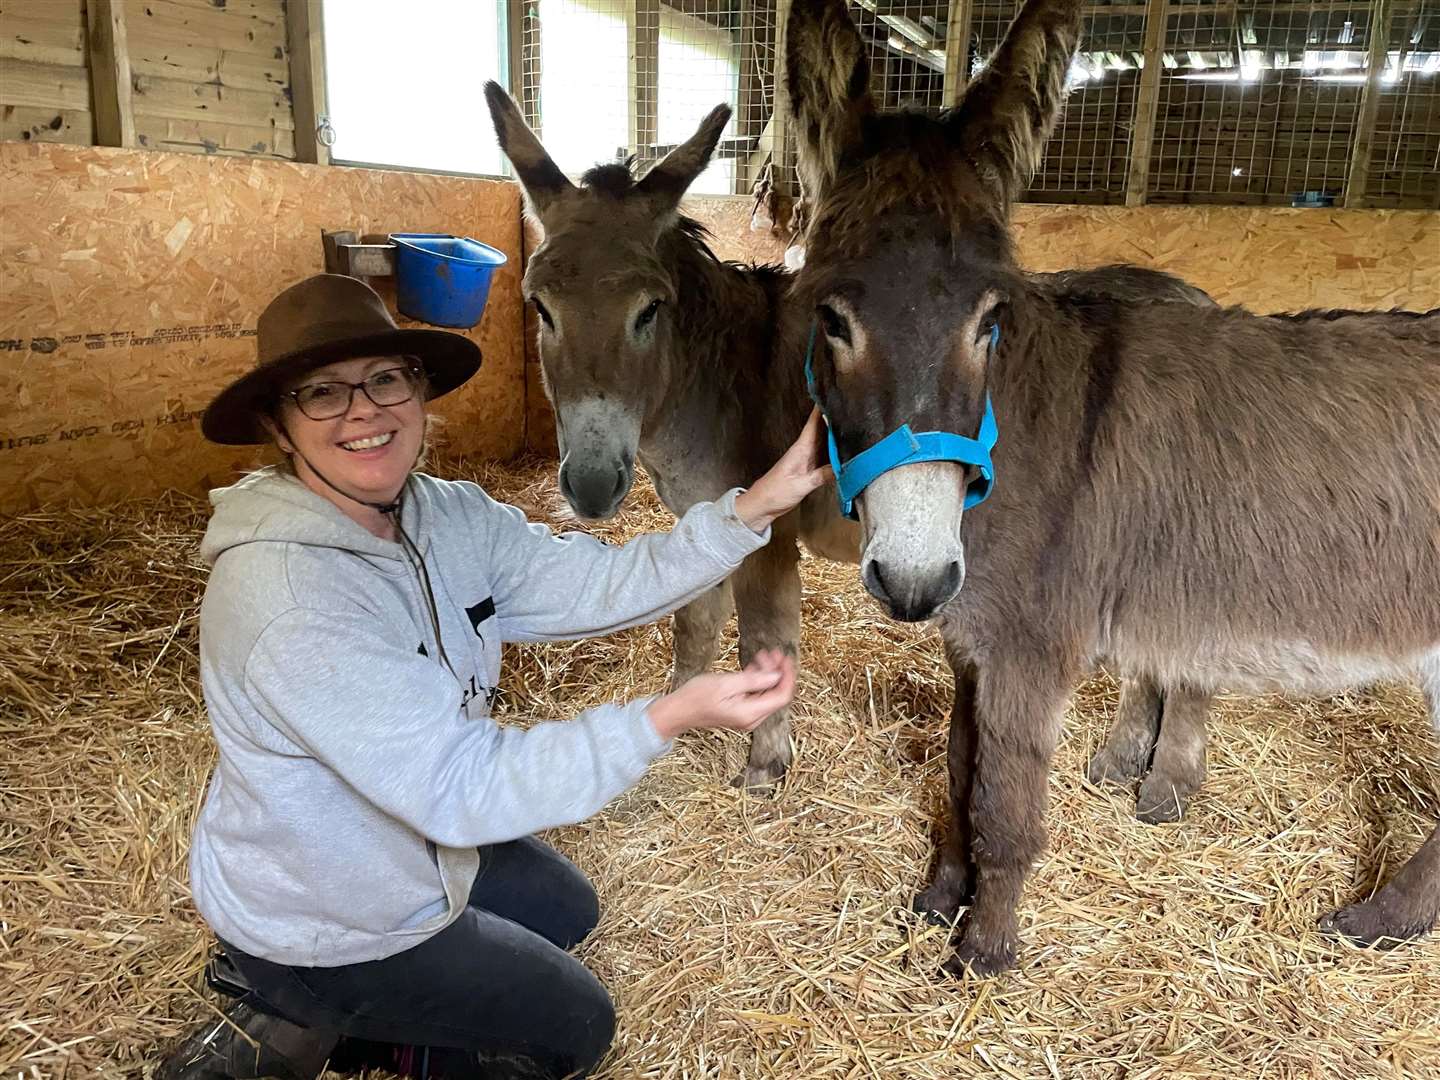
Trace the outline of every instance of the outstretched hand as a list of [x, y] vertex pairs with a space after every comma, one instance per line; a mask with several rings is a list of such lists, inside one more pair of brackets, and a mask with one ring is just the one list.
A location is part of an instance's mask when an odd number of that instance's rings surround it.
[[796, 680], [795, 657], [777, 650], [767, 650], [756, 654], [743, 671], [698, 675], [676, 690], [657, 699], [648, 709], [649, 718], [660, 736], [668, 740], [687, 730], [717, 728], [743, 732], [751, 731], [767, 717], [790, 703], [793, 698]]
[[762, 532], [776, 519], [800, 503], [809, 493], [833, 479], [833, 470], [825, 461], [822, 433], [823, 427], [818, 407], [813, 408], [802, 432], [780, 459], [748, 489], [736, 498], [735, 507], [737, 513], [755, 532]]

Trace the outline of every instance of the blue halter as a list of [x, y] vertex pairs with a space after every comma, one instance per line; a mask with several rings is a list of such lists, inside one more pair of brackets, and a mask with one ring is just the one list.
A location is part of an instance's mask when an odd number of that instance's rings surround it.
[[[842, 465], [834, 435], [816, 391], [813, 369], [813, 350], [817, 325], [812, 323], [806, 353], [805, 372], [809, 394], [825, 418], [829, 457], [837, 482], [841, 514], [853, 520], [857, 518], [853, 503], [860, 493], [882, 474], [903, 465], [929, 461], [949, 461], [975, 466], [980, 476], [970, 484], [965, 494], [963, 506], [967, 510], [988, 498], [995, 484], [991, 453], [999, 435], [988, 392], [977, 439], [939, 431], [913, 433], [907, 423]], [[991, 349], [998, 347], [1000, 330], [997, 324], [991, 331]]]

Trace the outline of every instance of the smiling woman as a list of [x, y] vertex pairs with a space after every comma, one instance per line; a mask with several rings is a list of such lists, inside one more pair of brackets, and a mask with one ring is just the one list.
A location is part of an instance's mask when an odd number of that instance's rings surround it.
[[567, 722], [502, 728], [491, 719], [505, 641], [588, 638], [654, 620], [710, 590], [770, 538], [770, 524], [824, 482], [814, 424], [752, 488], [734, 487], [691, 508], [675, 530], [613, 548], [581, 534], [557, 537], [472, 484], [449, 482], [416, 471], [425, 442], [426, 402], [461, 386], [480, 366], [478, 347], [459, 333], [398, 329], [377, 293], [355, 278], [318, 274], [280, 293], [258, 320], [258, 366], [221, 392], [205, 412], [202, 429], [213, 441], [250, 446], [272, 440], [289, 456], [291, 469], [264, 469], [211, 496], [215, 508], [200, 553], [212, 568], [200, 613], [201, 681], [220, 756], [191, 843], [190, 876], [196, 907], [221, 941], [214, 971], [241, 996], [222, 1023], [206, 1023], [181, 1043], [156, 1073], [157, 1080], [315, 1076], [344, 1039], [351, 1057], [417, 1077], [552, 1077], [582, 1075], [606, 1052], [616, 1021], [605, 987], [568, 952], [597, 922], [596, 893], [578, 869], [532, 834], [588, 817], [636, 782], [681, 732], [700, 727], [749, 731], [792, 699], [794, 659], [763, 651], [742, 672], [699, 676], [671, 694], [596, 707]]

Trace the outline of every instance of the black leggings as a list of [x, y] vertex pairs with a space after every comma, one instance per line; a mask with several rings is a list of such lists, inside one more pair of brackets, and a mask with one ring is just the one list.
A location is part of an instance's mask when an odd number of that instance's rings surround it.
[[610, 998], [598, 979], [566, 952], [595, 928], [599, 901], [587, 879], [568, 859], [533, 837], [482, 848], [480, 870], [463, 915], [444, 930], [411, 949], [380, 960], [329, 968], [292, 967], [256, 958], [227, 945], [225, 949], [264, 1005], [292, 1022], [371, 1042], [464, 1050], [528, 1061], [552, 1076], [585, 1075], [607, 1051], [614, 1033], [615, 1015]]

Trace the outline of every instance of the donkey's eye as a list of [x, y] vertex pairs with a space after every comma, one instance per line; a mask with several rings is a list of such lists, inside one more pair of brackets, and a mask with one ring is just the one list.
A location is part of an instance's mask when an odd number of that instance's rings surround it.
[[634, 328], [637, 333], [643, 330], [653, 322], [662, 303], [661, 299], [655, 299], [650, 302], [639, 314], [636, 318]]
[[827, 337], [837, 340], [848, 346], [851, 345], [851, 334], [846, 320], [833, 308], [825, 304], [821, 304], [816, 308], [822, 328]]
[[998, 303], [988, 311], [980, 320], [977, 327], [976, 336], [976, 344], [988, 344], [993, 338], [994, 332], [1000, 321], [1003, 305]]
[[531, 301], [534, 305], [537, 313], [543, 322], [549, 329], [554, 330], [554, 322], [548, 310], [542, 302], [536, 297], [532, 297]]

